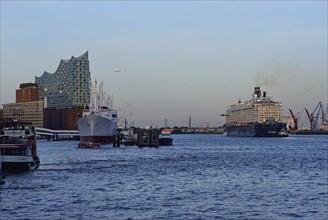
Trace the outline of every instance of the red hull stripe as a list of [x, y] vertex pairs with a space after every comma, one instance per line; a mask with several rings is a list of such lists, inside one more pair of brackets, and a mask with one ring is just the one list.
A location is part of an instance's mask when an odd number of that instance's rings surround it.
[[114, 141], [114, 136], [80, 136], [80, 141], [82, 142], [86, 142], [103, 143], [113, 143]]

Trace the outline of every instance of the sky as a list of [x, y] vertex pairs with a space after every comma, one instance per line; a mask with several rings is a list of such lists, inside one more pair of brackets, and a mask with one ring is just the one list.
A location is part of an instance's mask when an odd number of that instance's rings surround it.
[[91, 76], [99, 81], [104, 81], [105, 89], [113, 95], [114, 107], [119, 110], [119, 115], [137, 126], [151, 125], [162, 127], [166, 118], [169, 126], [188, 126], [190, 116], [192, 126], [222, 126], [226, 120], [220, 115], [226, 111], [226, 107], [241, 100], [249, 100], [255, 86], [259, 86], [273, 96], [275, 101], [281, 101], [284, 115], [289, 115], [288, 109], [292, 109], [295, 114], [303, 114], [305, 108], [312, 112], [320, 101], [326, 106], [328, 102], [327, 43], [327, 1], [129, 1], [1, 1], [1, 86], [0, 104], [15, 102], [15, 90], [19, 88], [19, 83], [34, 82], [36, 76], [41, 76], [44, 71], [55, 73], [61, 59], [69, 59], [73, 56], [78, 57], [88, 50]]

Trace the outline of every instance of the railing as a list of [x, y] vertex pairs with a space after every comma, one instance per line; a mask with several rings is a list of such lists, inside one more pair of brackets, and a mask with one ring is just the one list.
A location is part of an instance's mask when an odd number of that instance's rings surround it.
[[45, 136], [50, 140], [57, 140], [74, 137], [79, 137], [80, 135], [78, 130], [54, 130], [46, 128], [36, 127], [35, 126], [36, 135], [39, 136]]

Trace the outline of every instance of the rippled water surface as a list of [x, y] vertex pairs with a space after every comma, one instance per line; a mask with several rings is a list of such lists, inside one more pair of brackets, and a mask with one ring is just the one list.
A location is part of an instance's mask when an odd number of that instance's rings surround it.
[[291, 136], [287, 138], [234, 138], [221, 135], [174, 135], [174, 146], [154, 148], [125, 147], [113, 148], [109, 145], [105, 145], [100, 149], [76, 149], [78, 142], [72, 141], [54, 142], [38, 141], [38, 151], [41, 161], [41, 165], [38, 170], [22, 174], [8, 176], [5, 185], [0, 187], [0, 219], [145, 219], [328, 219], [328, 136]]

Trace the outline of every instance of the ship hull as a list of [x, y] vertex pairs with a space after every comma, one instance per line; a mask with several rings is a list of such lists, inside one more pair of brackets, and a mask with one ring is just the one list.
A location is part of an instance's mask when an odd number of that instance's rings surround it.
[[250, 137], [287, 137], [288, 135], [287, 131], [287, 127], [285, 123], [254, 123], [256, 124], [244, 125], [229, 125], [225, 126], [226, 130], [227, 136]]
[[173, 145], [173, 138], [159, 138], [159, 144], [165, 146], [169, 146]]
[[111, 120], [97, 115], [91, 114], [92, 115], [85, 116], [79, 119], [77, 124], [78, 124], [79, 131], [80, 135], [80, 141], [83, 142], [87, 142], [108, 143], [113, 143], [115, 138], [116, 132], [116, 126], [115, 122]]
[[2, 171], [4, 174], [13, 173], [19, 173], [28, 171], [36, 168], [36, 166], [35, 162], [31, 162], [27, 163], [23, 162], [2, 162]]
[[[37, 169], [40, 164], [40, 160], [39, 160], [38, 156], [34, 156], [30, 155], [30, 156], [10, 155], [2, 155], [1, 158], [2, 164], [1, 162], [2, 172], [6, 174], [11, 173], [18, 173], [28, 171], [33, 169]], [[19, 153], [24, 153], [19, 149], [14, 149]], [[9, 149], [3, 148], [3, 150], [7, 150]]]
[[[36, 136], [31, 136], [27, 138], [16, 138], [18, 137], [2, 138], [1, 141], [4, 142], [0, 144], [0, 160], [2, 172], [5, 174], [14, 173], [18, 173], [27, 171], [38, 168], [40, 164], [40, 160], [36, 152]], [[13, 131], [17, 133], [19, 131]]]

